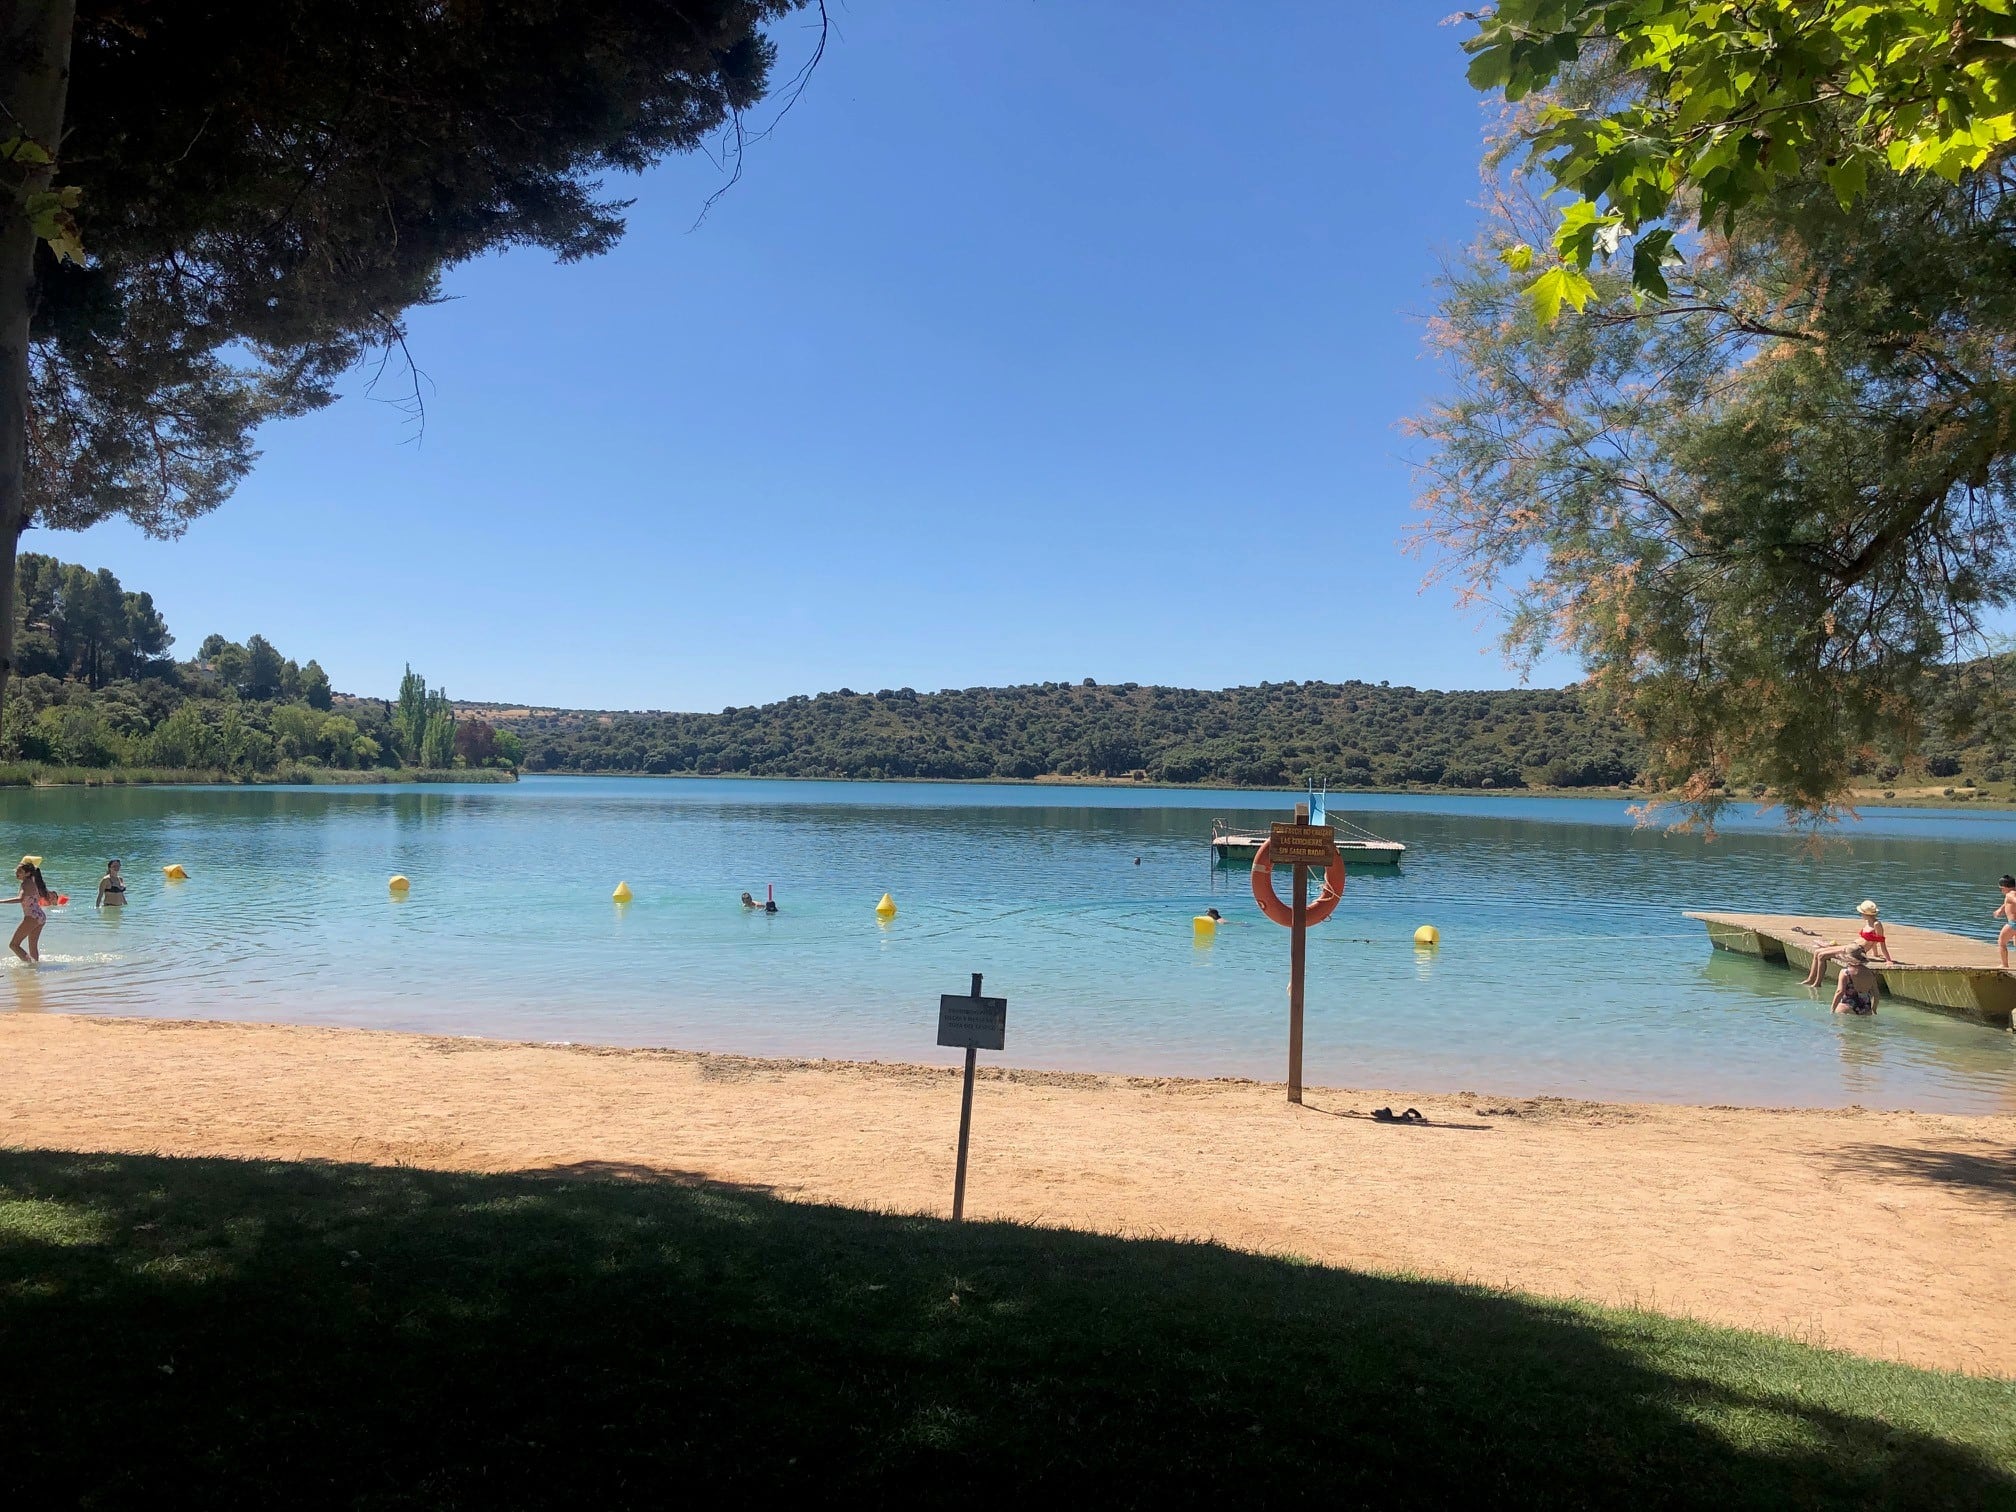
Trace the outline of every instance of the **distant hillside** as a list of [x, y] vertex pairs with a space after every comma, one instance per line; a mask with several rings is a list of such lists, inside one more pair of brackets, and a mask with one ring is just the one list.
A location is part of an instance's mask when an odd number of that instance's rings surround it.
[[1275, 683], [1218, 691], [1089, 682], [919, 692], [906, 688], [867, 694], [846, 690], [708, 714], [574, 711], [464, 703], [459, 708], [522, 737], [527, 771], [734, 774], [795, 777], [936, 778], [1144, 777], [1151, 781], [1276, 787], [1314, 777], [1338, 786], [1585, 787], [1630, 784], [1637, 776], [1640, 748], [1619, 720], [1592, 712], [1577, 689], [1441, 692], [1366, 683]]

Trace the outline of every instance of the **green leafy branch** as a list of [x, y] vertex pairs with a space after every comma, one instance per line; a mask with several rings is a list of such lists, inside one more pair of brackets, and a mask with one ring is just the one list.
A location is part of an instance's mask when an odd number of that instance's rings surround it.
[[1684, 188], [1697, 200], [1699, 224], [1731, 226], [1745, 205], [1809, 172], [1823, 175], [1845, 209], [1864, 194], [1872, 172], [1938, 176], [1950, 182], [1996, 163], [2016, 145], [2016, 0], [1500, 0], [1465, 43], [1472, 85], [1518, 101], [1553, 83], [1590, 48], [1608, 49], [1640, 86], [1624, 104], [1601, 110], [1548, 103], [1528, 132], [1529, 154], [1570, 196], [1553, 241], [1561, 266], [1542, 273], [1529, 288], [1537, 309], [1551, 322], [1564, 302], [1578, 310], [1592, 292], [1585, 271], [1632, 238], [1632, 283], [1641, 295], [1664, 296], [1663, 266], [1674, 259], [1671, 228], [1646, 229], [1667, 218]]
[[46, 243], [59, 259], [83, 265], [84, 249], [75, 213], [83, 194], [77, 186], [31, 187], [38, 178], [45, 180], [55, 167], [55, 157], [47, 146], [22, 132], [0, 140], [0, 161], [17, 170], [20, 186], [16, 192], [24, 212], [37, 238]]

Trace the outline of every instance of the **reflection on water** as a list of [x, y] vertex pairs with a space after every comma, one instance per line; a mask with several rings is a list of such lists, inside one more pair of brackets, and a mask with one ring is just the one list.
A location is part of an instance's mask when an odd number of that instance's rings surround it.
[[[790, 1054], [941, 1060], [932, 1042], [936, 997], [978, 970], [1011, 1001], [1008, 1061], [1024, 1065], [1279, 1078], [1283, 1071], [1287, 934], [1258, 915], [1243, 871], [1212, 867], [1206, 842], [1213, 816], [1258, 823], [1283, 814], [1293, 796], [953, 785], [534, 779], [510, 788], [7, 791], [0, 808], [22, 850], [43, 853], [52, 883], [83, 899], [51, 920], [41, 974], [9, 965], [8, 990], [20, 1009], [264, 1018]], [[1874, 896], [1889, 919], [1990, 935], [1996, 876], [2016, 857], [2016, 820], [1980, 814], [1876, 813], [1818, 857], [1762, 820], [1741, 817], [1713, 843], [1633, 826], [1622, 802], [1501, 798], [1354, 799], [1368, 826], [1411, 846], [1403, 869], [1354, 871], [1338, 914], [1311, 933], [1307, 1073], [1315, 1083], [1720, 1102], [1895, 1105], [1962, 1110], [2014, 1108], [2011, 1036], [1892, 1001], [1875, 1020], [1840, 1021], [1785, 969], [1710, 950], [1683, 908], [1838, 913]], [[90, 887], [111, 855], [125, 857], [133, 891], [124, 915], [89, 908]], [[738, 897], [776, 884], [781, 913], [745, 912]], [[1441, 928], [1440, 950], [1416, 950], [1411, 933], [1422, 922]], [[1201, 936], [1190, 919], [1215, 904], [1228, 918]], [[901, 912], [882, 922], [872, 906], [888, 889]], [[395, 871], [414, 879], [402, 902], [384, 884]], [[165, 884], [161, 865], [186, 864], [189, 882]], [[624, 908], [608, 898], [619, 878], [637, 894]]]
[[1834, 1015], [1843, 1073], [1843, 1088], [1853, 1102], [1862, 1103], [1881, 1097], [1884, 1042], [1871, 1020], [1850, 1015]]

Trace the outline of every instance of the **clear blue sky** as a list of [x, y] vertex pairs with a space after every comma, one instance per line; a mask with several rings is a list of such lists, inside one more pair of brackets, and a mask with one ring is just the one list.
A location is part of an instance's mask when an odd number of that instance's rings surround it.
[[[851, 0], [812, 84], [698, 231], [689, 228], [719, 174], [690, 158], [620, 186], [638, 200], [616, 253], [567, 268], [521, 252], [454, 271], [447, 305], [414, 313], [411, 345], [430, 380], [425, 438], [413, 446], [397, 412], [360, 396], [263, 434], [263, 459], [233, 500], [173, 543], [148, 542], [125, 526], [29, 535], [25, 546], [104, 566], [156, 596], [187, 655], [206, 632], [267, 634], [290, 656], [319, 658], [340, 690], [389, 694], [406, 660], [458, 696], [596, 707], [708, 709], [836, 688], [961, 686], [1086, 677], [1199, 686], [1353, 676], [1451, 688], [1512, 683], [1489, 634], [1399, 550], [1412, 496], [1398, 421], [1436, 387], [1419, 341], [1437, 254], [1470, 236], [1485, 105], [1467, 86], [1449, 2], [1128, 5], [1115, 0]], [[1272, 613], [1254, 609], [1275, 576], [1328, 589], [1284, 588]], [[804, 39], [786, 33], [787, 74]]]

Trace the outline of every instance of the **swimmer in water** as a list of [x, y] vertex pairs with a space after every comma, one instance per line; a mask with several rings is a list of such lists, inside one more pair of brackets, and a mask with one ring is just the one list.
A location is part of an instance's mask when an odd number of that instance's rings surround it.
[[741, 904], [746, 909], [758, 909], [762, 907], [749, 892], [745, 891], [741, 896]]
[[98, 885], [95, 906], [101, 908], [108, 906], [125, 906], [127, 889], [122, 876], [122, 862], [116, 858], [108, 861], [105, 874]]
[[745, 909], [761, 911], [771, 914], [776, 914], [779, 910], [774, 898], [763, 902], [756, 901], [751, 894], [745, 891], [741, 896], [741, 903]]
[[54, 896], [47, 887], [37, 866], [25, 860], [17, 867], [16, 874], [19, 891], [15, 897], [0, 901], [0, 903], [20, 903], [23, 917], [10, 942], [10, 950], [24, 962], [39, 964], [39, 939], [48, 919], [46, 905]]

